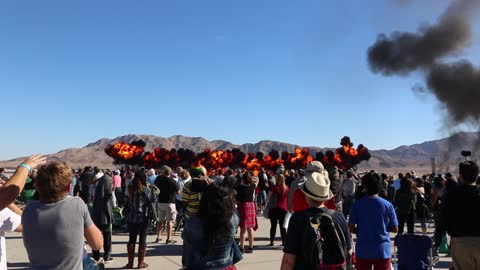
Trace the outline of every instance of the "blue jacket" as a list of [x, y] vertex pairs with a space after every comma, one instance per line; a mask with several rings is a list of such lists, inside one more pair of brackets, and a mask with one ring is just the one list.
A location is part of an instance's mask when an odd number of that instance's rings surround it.
[[202, 220], [197, 216], [193, 216], [187, 219], [185, 225], [182, 235], [183, 241], [183, 263], [191, 270], [198, 270], [196, 269], [209, 270], [222, 269], [231, 266], [243, 258], [237, 245], [234, 236], [239, 224], [238, 214], [234, 213], [231, 219], [232, 227], [231, 237], [227, 240], [218, 242], [214, 248], [214, 254], [210, 256], [206, 255], [207, 251], [202, 226], [203, 228]]

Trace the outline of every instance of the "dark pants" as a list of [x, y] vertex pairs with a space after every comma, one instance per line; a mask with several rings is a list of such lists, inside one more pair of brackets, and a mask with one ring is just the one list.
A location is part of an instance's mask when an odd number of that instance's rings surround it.
[[128, 244], [135, 244], [136, 242], [137, 236], [139, 236], [139, 245], [141, 245], [145, 246], [146, 244], [148, 226], [149, 222], [145, 221], [146, 222], [138, 224], [130, 223], [128, 225], [129, 236], [129, 240]]
[[398, 232], [398, 234], [403, 234], [404, 230], [404, 226], [406, 222], [407, 226], [407, 231], [409, 234], [413, 234], [414, 232], [414, 227], [415, 213], [412, 211], [411, 213], [402, 215], [398, 214], [397, 216], [399, 225]]
[[[103, 248], [104, 250], [104, 255], [103, 257], [105, 260], [109, 258], [111, 254], [111, 247], [112, 243], [111, 238], [112, 237], [111, 224], [104, 224], [100, 225], [96, 225], [102, 233], [104, 240]], [[93, 259], [97, 261], [100, 259], [100, 251], [92, 250]]]
[[280, 232], [281, 236], [282, 244], [284, 243], [286, 234], [286, 230], [283, 226], [284, 221], [286, 213], [286, 211], [280, 208], [276, 207], [271, 209], [270, 208], [269, 217], [271, 225], [270, 232], [270, 242], [273, 242], [275, 238], [276, 232], [277, 223], [279, 223], [280, 227]]
[[443, 236], [447, 234], [446, 233], [445, 231], [440, 225], [439, 214], [440, 216], [439, 210], [435, 210], [434, 213], [434, 221], [435, 225], [434, 238], [434, 246], [437, 250], [440, 246], [442, 241]]
[[352, 207], [355, 201], [355, 196], [353, 195], [348, 195], [343, 197], [343, 212], [345, 219], [349, 215]]
[[121, 187], [116, 187], [114, 191], [118, 206], [121, 207], [125, 205], [125, 197]]
[[356, 268], [359, 270], [372, 270], [372, 266], [374, 270], [390, 270], [391, 268], [391, 259], [363, 259], [357, 258], [356, 264]]

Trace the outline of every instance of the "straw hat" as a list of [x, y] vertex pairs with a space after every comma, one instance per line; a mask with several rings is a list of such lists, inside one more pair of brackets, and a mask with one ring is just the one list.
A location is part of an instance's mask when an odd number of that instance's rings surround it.
[[308, 197], [316, 201], [328, 201], [333, 197], [333, 193], [330, 189], [330, 181], [328, 177], [324, 174], [316, 172], [311, 173], [306, 176], [306, 181], [299, 186], [300, 190]]

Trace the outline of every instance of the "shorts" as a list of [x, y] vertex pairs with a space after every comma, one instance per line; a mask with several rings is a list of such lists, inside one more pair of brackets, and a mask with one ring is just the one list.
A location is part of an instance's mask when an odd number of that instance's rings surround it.
[[166, 221], [171, 222], [171, 221], [175, 221], [177, 212], [176, 211], [176, 207], [174, 203], [157, 203], [157, 208], [158, 218], [160, 222]]

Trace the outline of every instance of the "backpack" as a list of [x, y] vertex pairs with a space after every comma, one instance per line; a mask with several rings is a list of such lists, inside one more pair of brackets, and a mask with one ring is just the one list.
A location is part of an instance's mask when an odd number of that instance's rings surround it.
[[160, 193], [160, 189], [155, 185], [151, 185], [147, 186], [149, 187], [154, 196], [155, 200], [155, 203], [158, 199], [158, 197]]
[[425, 195], [419, 192], [417, 194], [416, 211], [416, 217], [420, 219], [421, 218], [428, 218], [428, 208], [426, 200]]
[[347, 269], [347, 252], [345, 236], [341, 230], [332, 218], [334, 211], [326, 208], [324, 213], [312, 214], [307, 211], [303, 212], [308, 219], [308, 225], [305, 231], [303, 241], [303, 253], [306, 269], [313, 270], [343, 270]]

